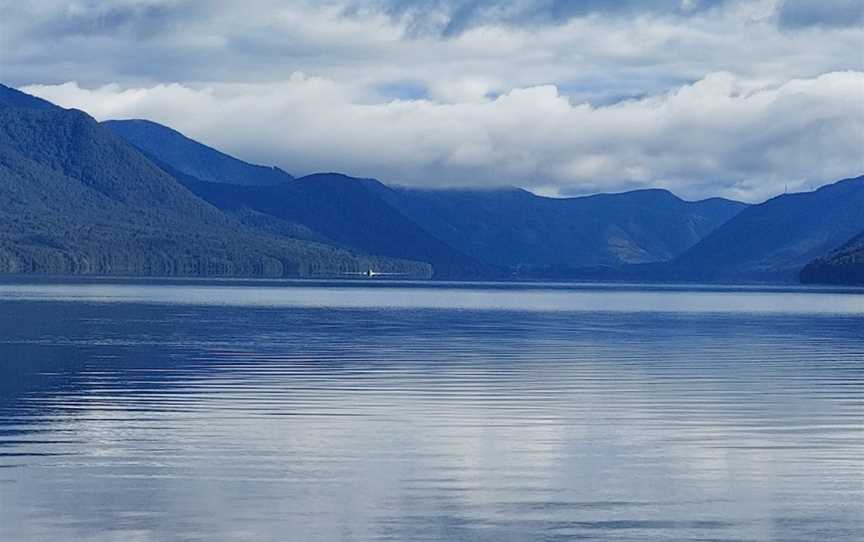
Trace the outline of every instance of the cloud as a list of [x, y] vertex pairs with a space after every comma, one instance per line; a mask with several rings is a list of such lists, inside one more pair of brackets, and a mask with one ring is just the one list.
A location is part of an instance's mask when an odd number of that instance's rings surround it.
[[642, 15], [675, 16], [688, 16], [727, 4], [727, 0], [505, 0], [375, 0], [351, 2], [345, 11], [350, 14], [362, 13], [377, 9], [406, 24], [411, 34], [438, 34], [444, 36], [454, 36], [474, 27], [494, 25], [533, 26], [563, 24], [574, 18], [597, 15], [636, 16]]
[[507, 0], [47, 0], [0, 0], [0, 75], [5, 83], [29, 88], [104, 118], [137, 116], [156, 119], [248, 159], [277, 164], [296, 173], [334, 169], [411, 184], [517, 184], [548, 193], [576, 193], [662, 184], [692, 197], [722, 194], [754, 200], [793, 187], [859, 172], [864, 26], [857, 0]]
[[[794, 0], [645, 0], [591, 1], [367, 0], [253, 0], [238, 2], [231, 0], [76, 0], [0, 0], [4, 16], [0, 26], [0, 73], [7, 85], [56, 84], [74, 80], [90, 87], [113, 83], [129, 86], [150, 86], [161, 83], [279, 82], [298, 71], [351, 84], [369, 100], [389, 98], [388, 92], [408, 80], [415, 95], [427, 95], [439, 101], [456, 101], [505, 93], [514, 88], [554, 84], [576, 100], [602, 104], [620, 98], [656, 94], [720, 71], [774, 83], [840, 70], [863, 69], [860, 48], [864, 33], [860, 25], [811, 26], [817, 21], [848, 18], [843, 8], [796, 8]], [[822, 14], [817, 18], [802, 15], [802, 10]], [[788, 21], [778, 29], [777, 20]]]
[[542, 193], [569, 194], [663, 186], [691, 199], [721, 195], [755, 201], [789, 189], [799, 189], [864, 172], [864, 71], [846, 71], [755, 88], [752, 83], [722, 71], [664, 94], [599, 107], [571, 101], [553, 85], [517, 88], [496, 97], [452, 104], [423, 99], [368, 103], [356, 102], [352, 88], [333, 80], [296, 74], [284, 82], [261, 84], [220, 84], [196, 88], [177, 84], [125, 89], [115, 85], [87, 89], [75, 84], [29, 87], [25, 90], [65, 106], [80, 107], [100, 119], [144, 117], [168, 124], [195, 138], [249, 160], [276, 165], [298, 174], [330, 169], [379, 178], [390, 183], [431, 187], [519, 185]]

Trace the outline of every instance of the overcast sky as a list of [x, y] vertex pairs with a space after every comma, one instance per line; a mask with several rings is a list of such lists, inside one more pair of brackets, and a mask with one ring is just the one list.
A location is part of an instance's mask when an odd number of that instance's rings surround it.
[[521, 186], [543, 194], [564, 195], [660, 186], [691, 199], [720, 195], [752, 201], [864, 173], [864, 0], [282, 0], [0, 0], [0, 81], [64, 105], [85, 110], [97, 118], [146, 118], [167, 124], [199, 140], [250, 161], [277, 165], [297, 175], [324, 170], [378, 178], [388, 183], [427, 186]]

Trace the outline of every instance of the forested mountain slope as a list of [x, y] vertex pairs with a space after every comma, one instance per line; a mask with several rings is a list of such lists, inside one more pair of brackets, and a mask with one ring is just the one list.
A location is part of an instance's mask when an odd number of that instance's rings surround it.
[[0, 231], [0, 272], [83, 273], [93, 274], [278, 276], [330, 275], [370, 269], [403, 271], [416, 276], [429, 276], [429, 265], [364, 256], [325, 245], [267, 235], [249, 229], [197, 197], [134, 148], [81, 111], [62, 109], [3, 86], [0, 95]]
[[673, 276], [695, 280], [726, 281], [774, 280], [797, 281], [799, 270], [812, 260], [825, 255], [864, 229], [864, 176], [837, 182], [812, 192], [782, 195], [747, 209], [709, 235], [670, 264]]
[[[187, 154], [217, 155], [258, 171], [273, 169], [247, 164], [188, 139], [166, 127], [143, 121], [110, 121], [105, 123], [204, 199], [251, 225], [275, 233], [325, 242], [373, 254], [431, 262], [439, 278], [492, 278], [506, 276], [534, 276], [597, 265], [615, 266], [631, 263], [657, 262], [672, 259], [744, 208], [745, 204], [717, 198], [698, 202], [687, 202], [662, 189], [561, 199], [540, 197], [523, 190], [422, 190], [387, 186], [373, 179], [359, 179], [336, 173], [317, 174], [278, 183], [232, 181], [223, 171], [217, 175], [191, 166]], [[209, 158], [198, 162], [216, 163]]]
[[225, 211], [233, 214], [248, 224], [280, 231], [289, 232], [307, 232], [308, 237], [371, 254], [427, 262], [432, 264], [435, 278], [491, 278], [501, 275], [499, 271], [463, 254], [430, 234], [379, 197], [378, 189], [387, 189], [374, 180], [352, 178], [341, 174], [327, 173], [308, 176], [276, 186], [263, 186], [253, 187], [201, 182], [189, 177], [181, 177], [183, 181], [194, 193]]
[[817, 259], [809, 263], [802, 271], [800, 277], [801, 281], [806, 283], [864, 285], [864, 231], [861, 233], [828, 255]]

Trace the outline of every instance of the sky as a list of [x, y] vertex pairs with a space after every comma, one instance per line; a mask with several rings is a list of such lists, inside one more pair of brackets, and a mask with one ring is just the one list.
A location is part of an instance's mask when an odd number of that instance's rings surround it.
[[100, 119], [148, 118], [247, 161], [276, 165], [296, 175], [335, 170], [390, 183], [434, 188], [520, 186], [544, 195], [565, 196], [653, 187], [667, 188], [690, 200], [718, 196], [757, 202], [785, 191], [807, 190], [841, 178], [864, 174], [864, 0], [232, 0], [0, 0], [0, 81]]

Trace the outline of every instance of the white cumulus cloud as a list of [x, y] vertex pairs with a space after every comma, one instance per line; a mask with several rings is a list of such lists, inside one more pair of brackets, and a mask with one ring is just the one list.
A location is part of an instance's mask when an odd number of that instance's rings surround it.
[[572, 100], [552, 84], [514, 88], [493, 97], [477, 92], [454, 103], [429, 98], [370, 102], [359, 98], [355, 87], [335, 80], [296, 73], [281, 82], [246, 84], [164, 84], [127, 88], [112, 84], [88, 89], [75, 83], [28, 86], [25, 90], [61, 105], [83, 109], [97, 118], [148, 118], [173, 127], [194, 138], [248, 160], [277, 165], [296, 174], [327, 170], [379, 178], [388, 183], [431, 187], [516, 185], [548, 194], [569, 194], [663, 186], [691, 199], [719, 195], [756, 201], [788, 189], [805, 189], [821, 183], [864, 173], [864, 71], [839, 71], [812, 77], [758, 85], [752, 79], [721, 71], [663, 93], [598, 107]]

